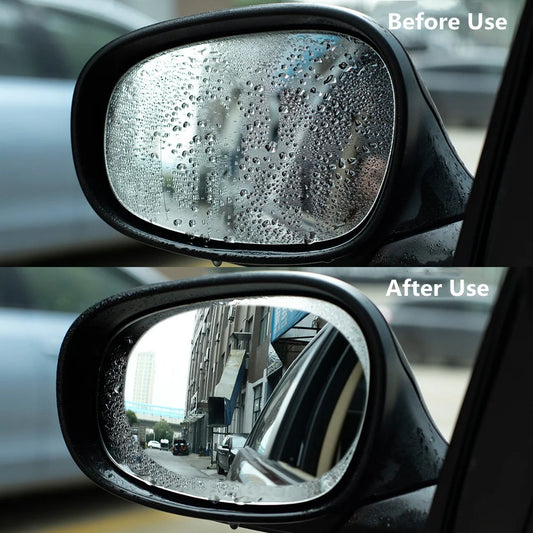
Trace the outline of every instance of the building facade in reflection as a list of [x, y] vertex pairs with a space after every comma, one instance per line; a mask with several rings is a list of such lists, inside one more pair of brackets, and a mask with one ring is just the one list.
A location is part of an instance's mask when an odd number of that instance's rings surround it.
[[283, 374], [299, 354], [325, 324], [324, 320], [299, 310], [247, 305], [215, 305], [197, 311], [192, 342], [184, 430], [193, 452], [209, 455], [227, 434], [248, 434]]

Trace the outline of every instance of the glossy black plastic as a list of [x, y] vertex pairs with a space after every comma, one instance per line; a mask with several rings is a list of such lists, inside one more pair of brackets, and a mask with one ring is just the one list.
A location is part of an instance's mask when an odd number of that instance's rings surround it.
[[[344, 264], [368, 264], [378, 249], [386, 244], [462, 220], [472, 181], [471, 177], [457, 156], [444, 131], [442, 123], [426, 90], [417, 75], [404, 49], [392, 34], [368, 18], [351, 10], [321, 6], [290, 4], [278, 4], [211, 13], [158, 24], [130, 34], [115, 41], [96, 54], [82, 72], [74, 94], [72, 120], [72, 141], [75, 164], [81, 186], [94, 209], [105, 221], [124, 233], [146, 243], [168, 250], [216, 260], [250, 264], [320, 264], [344, 258]], [[111, 93], [121, 76], [132, 66], [153, 54], [182, 45], [225, 36], [282, 30], [306, 31], [311, 30], [339, 32], [356, 37], [370, 44], [382, 58], [389, 70], [394, 88], [396, 109], [394, 141], [391, 160], [381, 193], [365, 223], [341, 238], [310, 245], [240, 245], [186, 236], [141, 220], [123, 207], [113, 194], [106, 172], [103, 148], [105, 118]], [[419, 244], [421, 256], [432, 251], [422, 240]], [[450, 258], [455, 246], [455, 241], [446, 254]], [[382, 264], [395, 264], [385, 258]], [[443, 264], [439, 257], [434, 263]]]
[[[416, 531], [422, 527], [429, 508], [426, 495], [421, 500], [416, 494], [428, 494], [420, 489], [435, 486], [446, 451], [446, 444], [428, 414], [402, 351], [385, 320], [378, 310], [362, 293], [341, 281], [315, 274], [278, 272], [243, 272], [157, 285], [134, 290], [108, 299], [87, 310], [71, 327], [62, 346], [59, 362], [57, 387], [59, 416], [66, 443], [73, 457], [82, 470], [100, 486], [120, 496], [161, 510], [271, 531], [295, 531], [312, 526], [315, 531], [332, 529], [357, 515], [357, 509], [361, 509], [360, 520], [369, 522], [369, 508], [382, 509], [401, 501], [407, 511], [398, 523]], [[100, 374], [110, 362], [126, 358], [134, 342], [154, 323], [180, 306], [227, 298], [275, 295], [308, 297], [332, 303], [345, 310], [360, 327], [366, 340], [370, 356], [370, 370], [368, 406], [356, 452], [340, 482], [324, 495], [312, 501], [281, 505], [241, 505], [203, 500], [148, 485], [122, 471], [109, 457], [100, 435], [98, 384]], [[386, 531], [386, 522], [371, 531]]]

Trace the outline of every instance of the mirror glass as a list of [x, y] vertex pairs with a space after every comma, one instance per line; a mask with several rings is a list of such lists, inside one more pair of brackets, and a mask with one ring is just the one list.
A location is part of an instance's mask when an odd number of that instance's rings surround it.
[[109, 180], [117, 198], [132, 214], [158, 226], [208, 241], [260, 245], [287, 245], [317, 243], [341, 237], [356, 229], [368, 216], [381, 191], [389, 164], [394, 131], [395, 113], [394, 92], [389, 71], [376, 51], [360, 39], [342, 34], [278, 32], [229, 37], [172, 49], [151, 57], [131, 68], [118, 83], [109, 102], [105, 132], [105, 156]]
[[325, 493], [340, 480], [356, 450], [368, 399], [369, 360], [366, 342], [358, 325], [343, 310], [333, 305], [308, 298], [271, 297], [206, 303], [199, 307], [176, 310], [170, 317], [168, 311], [158, 320], [152, 317], [149, 329], [125, 352], [121, 349], [112, 353], [109, 369], [104, 375], [100, 406], [102, 434], [108, 453], [122, 470], [149, 485], [215, 501], [242, 502], [263, 504], [305, 501]]

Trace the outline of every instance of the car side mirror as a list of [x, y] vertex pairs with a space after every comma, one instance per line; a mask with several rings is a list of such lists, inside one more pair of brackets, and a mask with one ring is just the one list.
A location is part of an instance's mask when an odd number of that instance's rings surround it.
[[[105, 47], [86, 66], [77, 85], [73, 103], [72, 126], [73, 153], [80, 183], [91, 205], [104, 220], [127, 235], [171, 251], [244, 264], [322, 263], [347, 257], [350, 264], [375, 262], [385, 264], [424, 263], [443, 264], [451, 261], [472, 180], [449, 143], [432, 101], [416, 74], [404, 49], [389, 32], [355, 11], [321, 6], [278, 5], [218, 12], [159, 24], [130, 34]], [[414, 246], [411, 237], [422, 234]]]
[[[234, 524], [290, 527], [305, 520], [319, 528], [332, 527], [331, 511], [340, 521], [355, 510], [356, 522], [372, 529], [377, 516], [392, 516], [400, 507], [403, 511], [398, 523], [420, 527], [426, 516], [447, 446], [427, 412], [403, 354], [383, 316], [367, 298], [348, 284], [316, 274], [273, 272], [244, 272], [144, 287], [104, 301], [84, 312], [69, 330], [60, 353], [57, 384], [59, 417], [67, 446], [78, 465], [98, 485], [128, 499], [160, 509]], [[225, 476], [218, 474], [209, 452], [219, 438], [230, 432], [250, 433]], [[140, 437], [151, 422], [156, 436], [168, 430], [166, 439], [183, 438], [191, 443], [189, 456], [175, 456], [144, 448]], [[181, 406], [165, 406], [164, 398], [180, 398]], [[126, 411], [135, 410], [139, 424], [130, 424]]]

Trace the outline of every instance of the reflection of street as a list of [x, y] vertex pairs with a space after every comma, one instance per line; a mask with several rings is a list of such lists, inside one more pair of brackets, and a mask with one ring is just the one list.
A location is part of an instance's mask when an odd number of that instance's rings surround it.
[[198, 477], [206, 477], [216, 475], [216, 471], [215, 467], [211, 465], [211, 461], [210, 457], [201, 456], [194, 454], [175, 456], [169, 451], [161, 451], [152, 449], [148, 449], [144, 452], [153, 460], [165, 468], [175, 473], [187, 476]]

